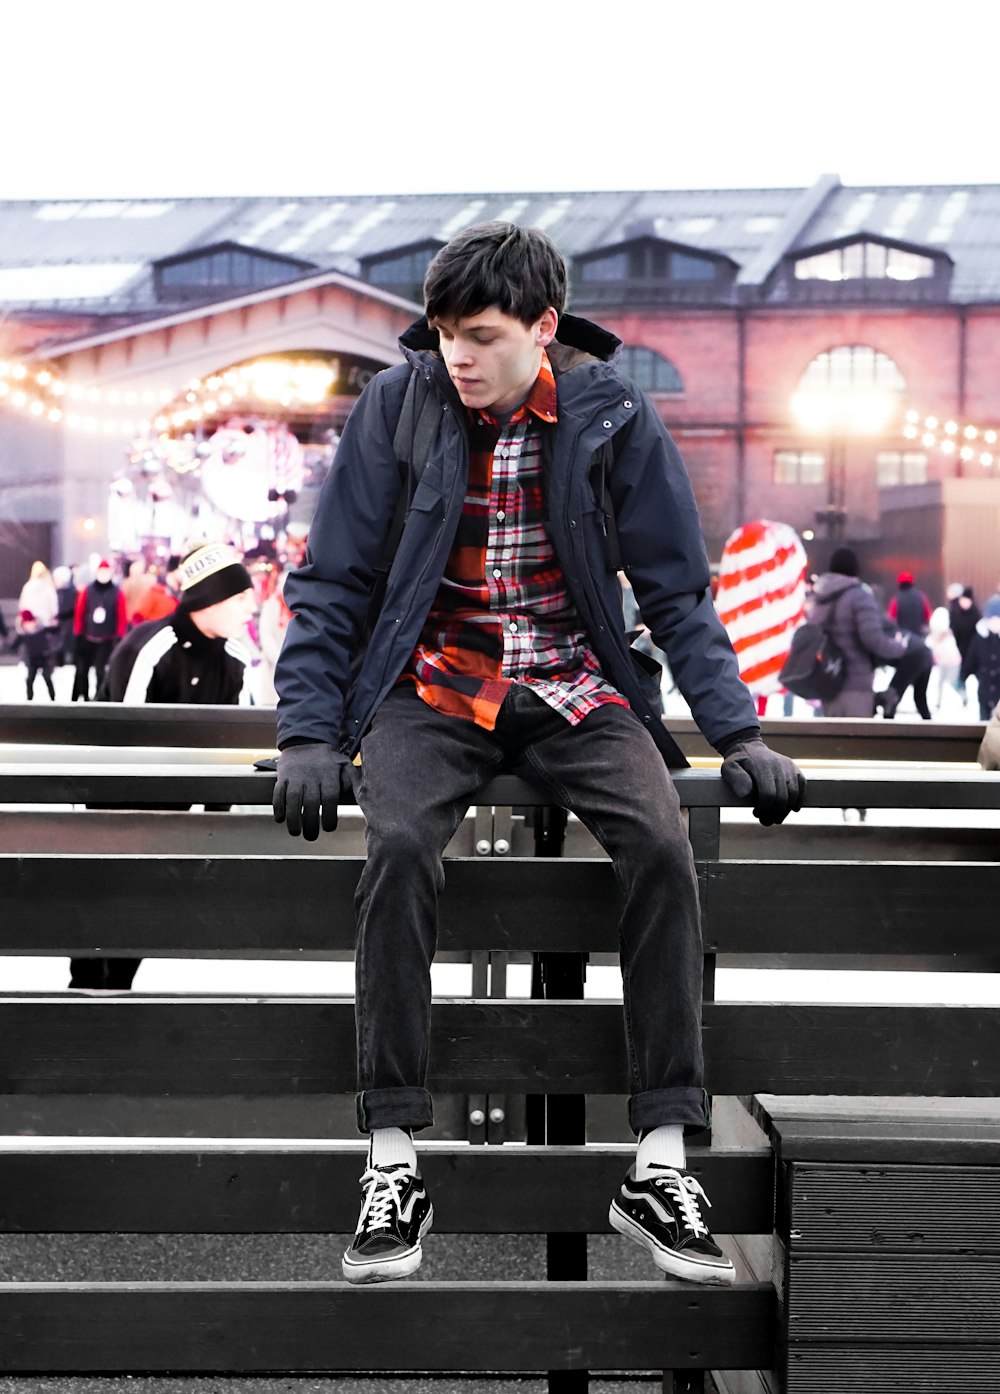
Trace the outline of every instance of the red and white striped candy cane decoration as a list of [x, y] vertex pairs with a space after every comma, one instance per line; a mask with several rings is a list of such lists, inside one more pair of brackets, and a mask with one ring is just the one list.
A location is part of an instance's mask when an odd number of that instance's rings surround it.
[[781, 690], [778, 675], [789, 653], [792, 633], [804, 617], [807, 564], [806, 553], [796, 532], [787, 524], [758, 519], [736, 529], [727, 540], [721, 560], [716, 605], [737, 655], [741, 675], [754, 694], [764, 696]]

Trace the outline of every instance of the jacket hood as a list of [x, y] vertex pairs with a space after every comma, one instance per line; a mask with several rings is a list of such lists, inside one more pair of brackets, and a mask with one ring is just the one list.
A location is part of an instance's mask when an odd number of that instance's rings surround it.
[[[610, 363], [621, 345], [621, 340], [609, 331], [583, 318], [564, 313], [559, 320], [555, 340], [548, 350], [555, 372], [563, 371], [586, 359]], [[431, 328], [425, 315], [413, 322], [400, 338], [399, 345], [408, 358], [412, 352], [426, 352], [439, 353], [439, 332]]]
[[[612, 362], [621, 346], [621, 339], [600, 326], [577, 316], [563, 314], [558, 323], [556, 339], [546, 348], [554, 374], [559, 384], [559, 412], [597, 408], [607, 397], [607, 381], [614, 381], [616, 393], [622, 386]], [[411, 367], [423, 371], [428, 380], [434, 379], [443, 393], [457, 406], [459, 399], [440, 354], [438, 332], [430, 327], [424, 316], [408, 328], [399, 340], [401, 351]], [[598, 371], [575, 374], [570, 370], [589, 365]]]
[[831, 600], [839, 596], [849, 589], [861, 585], [860, 579], [835, 572], [826, 572], [819, 577], [814, 588], [814, 595], [821, 600]]

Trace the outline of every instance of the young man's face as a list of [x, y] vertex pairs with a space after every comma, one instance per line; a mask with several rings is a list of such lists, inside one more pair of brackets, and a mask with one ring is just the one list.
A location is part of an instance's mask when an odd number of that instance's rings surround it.
[[213, 605], [191, 613], [191, 620], [208, 638], [234, 639], [240, 637], [245, 627], [256, 611], [257, 605], [253, 590], [249, 588]]
[[433, 326], [439, 331], [441, 353], [461, 401], [469, 408], [497, 413], [510, 412], [525, 401], [538, 375], [543, 350], [555, 336], [558, 318], [554, 308], [548, 309], [530, 326], [496, 308], [490, 308], [456, 321], [438, 319]]

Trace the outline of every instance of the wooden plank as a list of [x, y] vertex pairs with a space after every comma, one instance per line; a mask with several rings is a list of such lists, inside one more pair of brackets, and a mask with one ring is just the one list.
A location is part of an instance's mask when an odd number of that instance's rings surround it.
[[274, 708], [168, 704], [151, 704], [134, 707], [107, 703], [29, 708], [20, 704], [0, 705], [0, 742], [80, 745], [245, 748], [272, 751], [275, 745], [276, 715]]
[[764, 1093], [752, 1099], [752, 1111], [782, 1160], [789, 1162], [804, 1160], [883, 1164], [923, 1163], [935, 1165], [1000, 1166], [1000, 1099], [932, 1098], [778, 1096]]
[[715, 1289], [680, 1283], [599, 1283], [441, 1284], [428, 1281], [351, 1289], [345, 1284], [103, 1284], [98, 1286], [0, 1283], [0, 1370], [7, 1372], [222, 1372], [233, 1374], [371, 1370], [499, 1370], [701, 1368], [762, 1368], [773, 1363], [774, 1290], [760, 1283]]
[[1000, 863], [938, 862], [760, 861], [716, 862], [705, 867], [706, 951], [725, 953], [844, 954], [977, 955], [1000, 965], [1000, 948], [997, 941], [997, 905], [1000, 900]]
[[[135, 708], [94, 702], [85, 706], [0, 705], [0, 742], [86, 745], [245, 748], [273, 749], [275, 741], [275, 712], [272, 708], [155, 704]], [[954, 723], [897, 720], [890, 724], [874, 719], [765, 719], [760, 726], [769, 745], [794, 759], [881, 760], [974, 761], [984, 727], [982, 722]], [[664, 722], [687, 757], [710, 757], [715, 755], [692, 718], [671, 717]]]
[[862, 1255], [789, 1255], [786, 1300], [789, 1342], [842, 1340], [852, 1345], [868, 1341], [930, 1344], [962, 1342], [993, 1347], [994, 1359], [1000, 1359], [1000, 1258], [978, 1254], [874, 1254], [867, 1251]]
[[[0, 856], [0, 953], [63, 954], [93, 950], [144, 955], [243, 954], [250, 957], [279, 952], [292, 956], [353, 950], [355, 932], [353, 898], [365, 858], [287, 855], [255, 858], [167, 857], [40, 857]], [[463, 949], [617, 951], [620, 894], [610, 861], [593, 859], [560, 862], [484, 857], [446, 861], [446, 887], [441, 902], [440, 950]]]
[[[255, 771], [250, 764], [158, 763], [123, 765], [117, 763], [68, 765], [60, 763], [54, 747], [55, 762], [11, 761], [0, 764], [0, 803], [114, 804], [143, 806], [185, 803], [270, 804], [275, 776]], [[866, 807], [995, 811], [1000, 808], [1000, 772], [946, 765], [934, 771], [913, 764], [886, 768], [827, 770], [811, 773], [804, 806], [815, 808]], [[681, 804], [688, 807], [746, 807], [750, 802], [733, 796], [715, 768], [672, 771]], [[478, 797], [479, 804], [532, 805], [551, 802], [547, 792], [511, 775], [500, 775], [485, 785]]]
[[[315, 956], [352, 950], [354, 941], [353, 895], [365, 860], [361, 857], [295, 855], [250, 857], [48, 856], [0, 855], [0, 953], [63, 955], [97, 951], [135, 956]], [[961, 966], [960, 956], [974, 956], [980, 971], [998, 960], [995, 907], [1000, 898], [1000, 863], [886, 863], [741, 861], [698, 865], [704, 892], [706, 953], [759, 955], [883, 955], [940, 955], [944, 966]], [[491, 858], [447, 860], [439, 945], [442, 952], [462, 950], [617, 952], [621, 896], [608, 859]]]
[[797, 1256], [828, 1252], [929, 1253], [1000, 1255], [1000, 1166], [949, 1165], [873, 1165], [864, 1162], [817, 1164], [794, 1162], [789, 1170], [789, 1251]]
[[[228, 1094], [353, 1092], [355, 1047], [353, 1003], [349, 1000], [284, 997], [273, 999], [143, 997], [135, 993], [99, 999], [73, 995], [0, 997], [0, 1093]], [[1000, 1008], [708, 1003], [703, 1016], [708, 1089], [719, 1094], [926, 1094], [988, 1096], [1000, 1092]], [[428, 1088], [445, 1093], [628, 1093], [621, 1003], [462, 999], [436, 1003], [433, 1021]]]
[[[8, 1140], [0, 1152], [0, 1232], [265, 1233], [350, 1233], [357, 1221], [358, 1179], [365, 1166], [366, 1144], [272, 1146], [116, 1143], [113, 1147], [16, 1145]], [[608, 1206], [635, 1154], [633, 1145], [476, 1147], [429, 1144], [419, 1148], [420, 1167], [434, 1201], [437, 1233], [609, 1233]], [[770, 1148], [691, 1149], [688, 1160], [712, 1201], [712, 1228], [719, 1233], [770, 1233], [773, 1228], [774, 1162]]]
[[934, 1345], [914, 1342], [907, 1344], [882, 1342], [851, 1346], [842, 1342], [795, 1346], [789, 1353], [785, 1394], [837, 1394], [841, 1391], [870, 1391], [874, 1394], [960, 1394], [995, 1394], [1000, 1385], [1000, 1353], [995, 1346], [951, 1343]]
[[[8, 854], [147, 855], [154, 846], [162, 856], [254, 855], [327, 857], [364, 854], [364, 821], [358, 809], [344, 809], [336, 832], [311, 843], [291, 838], [263, 806], [217, 814], [146, 811], [90, 811], [83, 818], [78, 811], [59, 807], [0, 806], [0, 850]], [[763, 827], [754, 821], [723, 821], [720, 830], [720, 855], [725, 859], [755, 860], [950, 861], [1000, 862], [1000, 840], [994, 827], [931, 826], [913, 827], [806, 821], [795, 817], [778, 827]], [[572, 861], [600, 856], [600, 849], [580, 823], [571, 820], [563, 857]], [[517, 816], [512, 821], [512, 855], [533, 857], [533, 831]], [[475, 842], [472, 814], [461, 824], [450, 846], [450, 855], [472, 855]], [[713, 810], [703, 809], [698, 816], [712, 817]]]

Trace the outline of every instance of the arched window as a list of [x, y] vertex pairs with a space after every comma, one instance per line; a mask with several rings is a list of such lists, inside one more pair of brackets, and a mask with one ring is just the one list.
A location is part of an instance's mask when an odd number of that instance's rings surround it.
[[802, 375], [792, 401], [792, 412], [801, 425], [817, 430], [831, 430], [849, 434], [872, 434], [885, 430], [899, 411], [906, 383], [896, 363], [887, 355], [866, 345], [844, 345], [825, 351], [811, 361]]
[[680, 374], [672, 362], [656, 351], [646, 346], [638, 345], [624, 345], [620, 351], [616, 362], [641, 390], [652, 393], [683, 393], [684, 387]]

